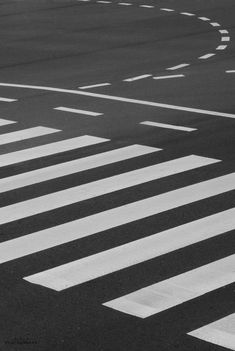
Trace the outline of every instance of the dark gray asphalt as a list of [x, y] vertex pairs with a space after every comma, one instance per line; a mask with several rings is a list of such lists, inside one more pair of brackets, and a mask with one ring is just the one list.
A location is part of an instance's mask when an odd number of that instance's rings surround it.
[[[13, 103], [0, 102], [0, 117], [19, 122], [1, 128], [1, 134], [38, 125], [64, 130], [59, 133], [0, 146], [0, 155], [72, 137], [87, 134], [111, 139], [111, 142], [88, 147], [52, 156], [0, 168], [1, 178], [137, 143], [162, 148], [162, 152], [52, 180], [0, 194], [0, 207], [74, 186], [157, 163], [192, 154], [219, 159], [223, 162], [144, 184], [0, 226], [1, 242], [155, 195], [230, 173], [235, 171], [234, 155], [235, 145], [235, 73], [227, 74], [226, 70], [235, 70], [235, 28], [234, 23], [235, 5], [233, 0], [187, 0], [131, 1], [132, 6], [120, 6], [116, 0], [109, 4], [71, 0], [0, 0], [0, 97], [19, 99]], [[188, 336], [188, 332], [235, 312], [234, 284], [225, 287], [146, 319], [139, 319], [104, 307], [101, 303], [233, 254], [235, 245], [234, 231], [151, 260], [73, 288], [58, 292], [26, 282], [23, 277], [195, 220], [233, 207], [235, 202], [233, 191], [156, 215], [79, 240], [0, 265], [0, 351], [36, 350], [43, 351], [174, 351], [221, 351], [225, 349]], [[103, 83], [112, 85], [82, 90], [87, 92], [233, 114], [231, 118], [151, 106], [69, 93], [1, 86], [1, 83], [40, 86], [75, 90], [79, 87]], [[138, 124], [145, 120], [196, 128], [194, 133], [145, 126]], [[59, 106], [105, 113], [99, 117], [91, 117], [53, 110]], [[184, 78], [155, 80], [151, 77], [130, 82], [123, 80], [144, 74], [159, 76], [184, 73]], [[221, 42], [220, 28], [229, 31], [230, 42]], [[221, 24], [221, 28], [213, 27], [206, 21], [198, 20], [199, 15]], [[184, 63], [190, 63], [188, 67], [172, 71], [166, 69]], [[197, 58], [208, 53], [217, 53], [214, 57], [203, 59]], [[194, 12], [195, 17], [181, 15], [180, 12]], [[220, 45], [228, 45], [227, 50], [215, 50]], [[160, 8], [171, 8], [176, 12], [164, 11]], [[142, 8], [143, 4], [155, 6], [154, 8]]]

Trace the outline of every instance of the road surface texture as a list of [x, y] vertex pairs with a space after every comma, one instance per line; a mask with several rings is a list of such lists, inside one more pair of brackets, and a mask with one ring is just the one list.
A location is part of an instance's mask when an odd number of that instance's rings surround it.
[[235, 49], [235, 0], [99, 0], [0, 0], [0, 279], [0, 351], [174, 351], [212, 351], [235, 350], [235, 163]]

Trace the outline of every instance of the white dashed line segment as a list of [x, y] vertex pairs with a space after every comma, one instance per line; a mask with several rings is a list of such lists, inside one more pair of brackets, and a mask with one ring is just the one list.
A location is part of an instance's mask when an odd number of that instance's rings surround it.
[[204, 55], [198, 58], [201, 59], [207, 59], [212, 57], [216, 55], [215, 53], [211, 53]]
[[140, 124], [150, 126], [162, 128], [169, 129], [178, 130], [182, 131], [191, 132], [197, 130], [196, 128], [192, 128], [188, 127], [173, 125], [160, 123], [149, 121], [142, 121], [144, 122], [140, 122]]
[[191, 65], [186, 63], [184, 64], [179, 64], [179, 65], [168, 68], [166, 69], [169, 70], [175, 70], [180, 69]]
[[12, 102], [19, 101], [17, 99], [13, 99], [9, 98], [0, 97], [0, 102]]
[[169, 79], [178, 78], [185, 77], [185, 75], [183, 74], [179, 74], [175, 75], [161, 76], [157, 76], [153, 77], [153, 79], [158, 80], [165, 79]]
[[3, 126], [13, 124], [18, 122], [4, 119], [0, 119], [0, 126]]
[[186, 12], [182, 12], [179, 14], [183, 15], [188, 16], [195, 16], [195, 14]]
[[214, 27], [220, 27], [221, 25], [219, 23], [215, 22], [211, 22], [210, 25]]
[[56, 110], [60, 110], [58, 111], [68, 112], [72, 113], [85, 115], [92, 116], [94, 117], [103, 115], [103, 113], [99, 113], [85, 110], [70, 108], [64, 107], [60, 106], [62, 107], [57, 107], [53, 109]]
[[200, 20], [205, 21], [210, 21], [210, 19], [206, 17], [198, 17]]
[[230, 37], [226, 36], [228, 37], [222, 37], [221, 40], [223, 42], [229, 42], [230, 41]]
[[152, 74], [145, 74], [143, 75], [142, 75], [130, 78], [125, 79], [122, 81], [129, 82], [135, 81], [147, 78], [152, 76]]
[[227, 47], [227, 45], [220, 45], [215, 49], [218, 50], [225, 50]]
[[86, 90], [84, 89], [89, 89], [99, 87], [109, 86], [112, 84], [110, 83], [99, 83], [101, 84], [96, 84], [92, 85], [84, 86], [79, 87], [79, 89]]

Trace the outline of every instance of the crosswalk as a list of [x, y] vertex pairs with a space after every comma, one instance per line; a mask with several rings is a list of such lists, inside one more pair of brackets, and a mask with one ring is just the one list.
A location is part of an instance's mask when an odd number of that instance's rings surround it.
[[[209, 168], [218, 163], [224, 164], [222, 160], [192, 154], [160, 162], [156, 161], [150, 166], [142, 166], [130, 171], [123, 171], [118, 165], [125, 164], [134, 159], [143, 160], [149, 155], [164, 154], [162, 148], [136, 144], [115, 148], [110, 139], [88, 135], [55, 141], [45, 144], [11, 152], [0, 155], [0, 167], [5, 167], [20, 163], [25, 164], [30, 161], [52, 156], [74, 150], [79, 154], [79, 149], [94, 145], [109, 143], [110, 150], [86, 156], [43, 167], [40, 162], [38, 168], [0, 179], [0, 194], [19, 189], [23, 192], [25, 187], [53, 180], [94, 169], [98, 179], [57, 191], [48, 190], [46, 195], [33, 194], [31, 199], [14, 203], [0, 208], [0, 226], [22, 219], [27, 220], [35, 216], [106, 195], [113, 196], [115, 192], [124, 191], [134, 192], [141, 186], [150, 183], [154, 186], [161, 179], [174, 176], [184, 176], [202, 168]], [[197, 182], [193, 181], [191, 185], [181, 186], [167, 192], [163, 192], [137, 200], [130, 199], [127, 203], [117, 206], [103, 210], [98, 209], [93, 214], [38, 231], [34, 231], [24, 235], [17, 234], [0, 243], [0, 265], [46, 250], [104, 232], [120, 228], [118, 236], [122, 234], [122, 227], [141, 220], [184, 206], [188, 206], [235, 190], [235, 173], [230, 173]], [[73, 287], [79, 290], [79, 285], [148, 261], [194, 244], [221, 236], [235, 229], [235, 208], [229, 208], [192, 221], [188, 221], [178, 226], [160, 232], [156, 229], [154, 234], [87, 256], [71, 262], [68, 254], [68, 262], [42, 271], [39, 266], [37, 271], [30, 275], [22, 277], [28, 289], [35, 284], [60, 292]], [[235, 281], [235, 254], [228, 256], [161, 281], [156, 282], [127, 294], [102, 302], [103, 309], [116, 311], [144, 319], [167, 310], [232, 283]], [[60, 138], [64, 131], [39, 126], [20, 130], [0, 135], [0, 145], [30, 139], [33, 145], [35, 138], [59, 132]], [[188, 334], [213, 342], [213, 336], [207, 337], [211, 326], [206, 326]], [[118, 170], [118, 174], [104, 176], [100, 179], [100, 167], [111, 165]], [[227, 332], [230, 336], [230, 350], [235, 345], [233, 332], [227, 330], [226, 323], [223, 323], [222, 339]], [[0, 120], [0, 126], [15, 123], [14, 121]], [[221, 335], [217, 334], [216, 344], [223, 345], [218, 339]]]

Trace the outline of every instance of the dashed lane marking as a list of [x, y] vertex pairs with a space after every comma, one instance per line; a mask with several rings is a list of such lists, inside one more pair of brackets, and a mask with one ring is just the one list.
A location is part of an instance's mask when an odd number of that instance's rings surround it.
[[214, 27], [221, 27], [221, 25], [219, 23], [215, 22], [211, 22], [210, 25]]
[[68, 112], [72, 113], [85, 115], [92, 116], [94, 117], [103, 115], [103, 113], [99, 113], [85, 110], [77, 109], [65, 107], [60, 106], [62, 107], [57, 107], [53, 109], [56, 110], [60, 110], [58, 111]]
[[225, 50], [227, 47], [227, 45], [220, 45], [215, 49], [218, 50]]
[[143, 75], [142, 75], [130, 78], [125, 79], [122, 81], [129, 82], [135, 81], [147, 78], [152, 76], [152, 74], [145, 74]]
[[224, 30], [220, 30], [218, 31], [222, 34], [228, 34], [229, 33], [228, 30], [226, 30], [222, 29]]
[[210, 19], [206, 17], [198, 17], [200, 20], [205, 21], [210, 21]]
[[94, 88], [100, 87], [109, 86], [112, 84], [110, 83], [99, 83], [101, 84], [96, 84], [92, 85], [84, 86], [79, 87], [79, 89], [83, 89], [81, 90], [85, 89], [83, 90]]
[[159, 9], [162, 11], [171, 12], [175, 12], [175, 10], [174, 9], [164, 8]]
[[230, 41], [230, 37], [228, 36], [224, 37], [222, 37], [221, 40], [223, 42], [229, 42]]
[[227, 70], [226, 73], [235, 73], [235, 70]]
[[199, 59], [207, 59], [212, 57], [216, 55], [215, 53], [209, 53], [207, 54], [206, 54], [202, 56], [199, 57]]
[[0, 97], [0, 102], [12, 102], [19, 101], [17, 99], [13, 99], [9, 98]]
[[186, 76], [183, 74], [176, 74], [178, 75], [174, 75], [160, 76], [156, 76], [152, 78], [156, 80], [166, 79], [181, 78]]
[[180, 69], [191, 65], [187, 63], [183, 63], [185, 64], [179, 64], [179, 65], [168, 68], [166, 69], [169, 70], [175, 70]]
[[195, 14], [186, 12], [182, 12], [179, 14], [183, 15], [188, 16], [195, 16]]
[[125, 103], [130, 103], [139, 105], [156, 107], [169, 109], [189, 112], [193, 113], [209, 115], [221, 117], [235, 118], [235, 114], [220, 112], [201, 109], [187, 107], [167, 104], [135, 99], [128, 98], [109, 95], [95, 93], [91, 92], [65, 89], [50, 87], [40, 86], [28, 85], [16, 84], [4, 83], [0, 83], [0, 86], [19, 88], [25, 89], [40, 90], [53, 92], [73, 94], [76, 95], [90, 96], [90, 97], [108, 100], [124, 102]]
[[140, 122], [140, 124], [150, 126], [162, 128], [178, 130], [182, 131], [191, 132], [197, 130], [196, 128], [192, 128], [181, 126], [166, 124], [160, 123], [149, 121], [143, 121], [145, 122]]
[[3, 126], [16, 123], [18, 122], [4, 119], [0, 119], [0, 126]]

